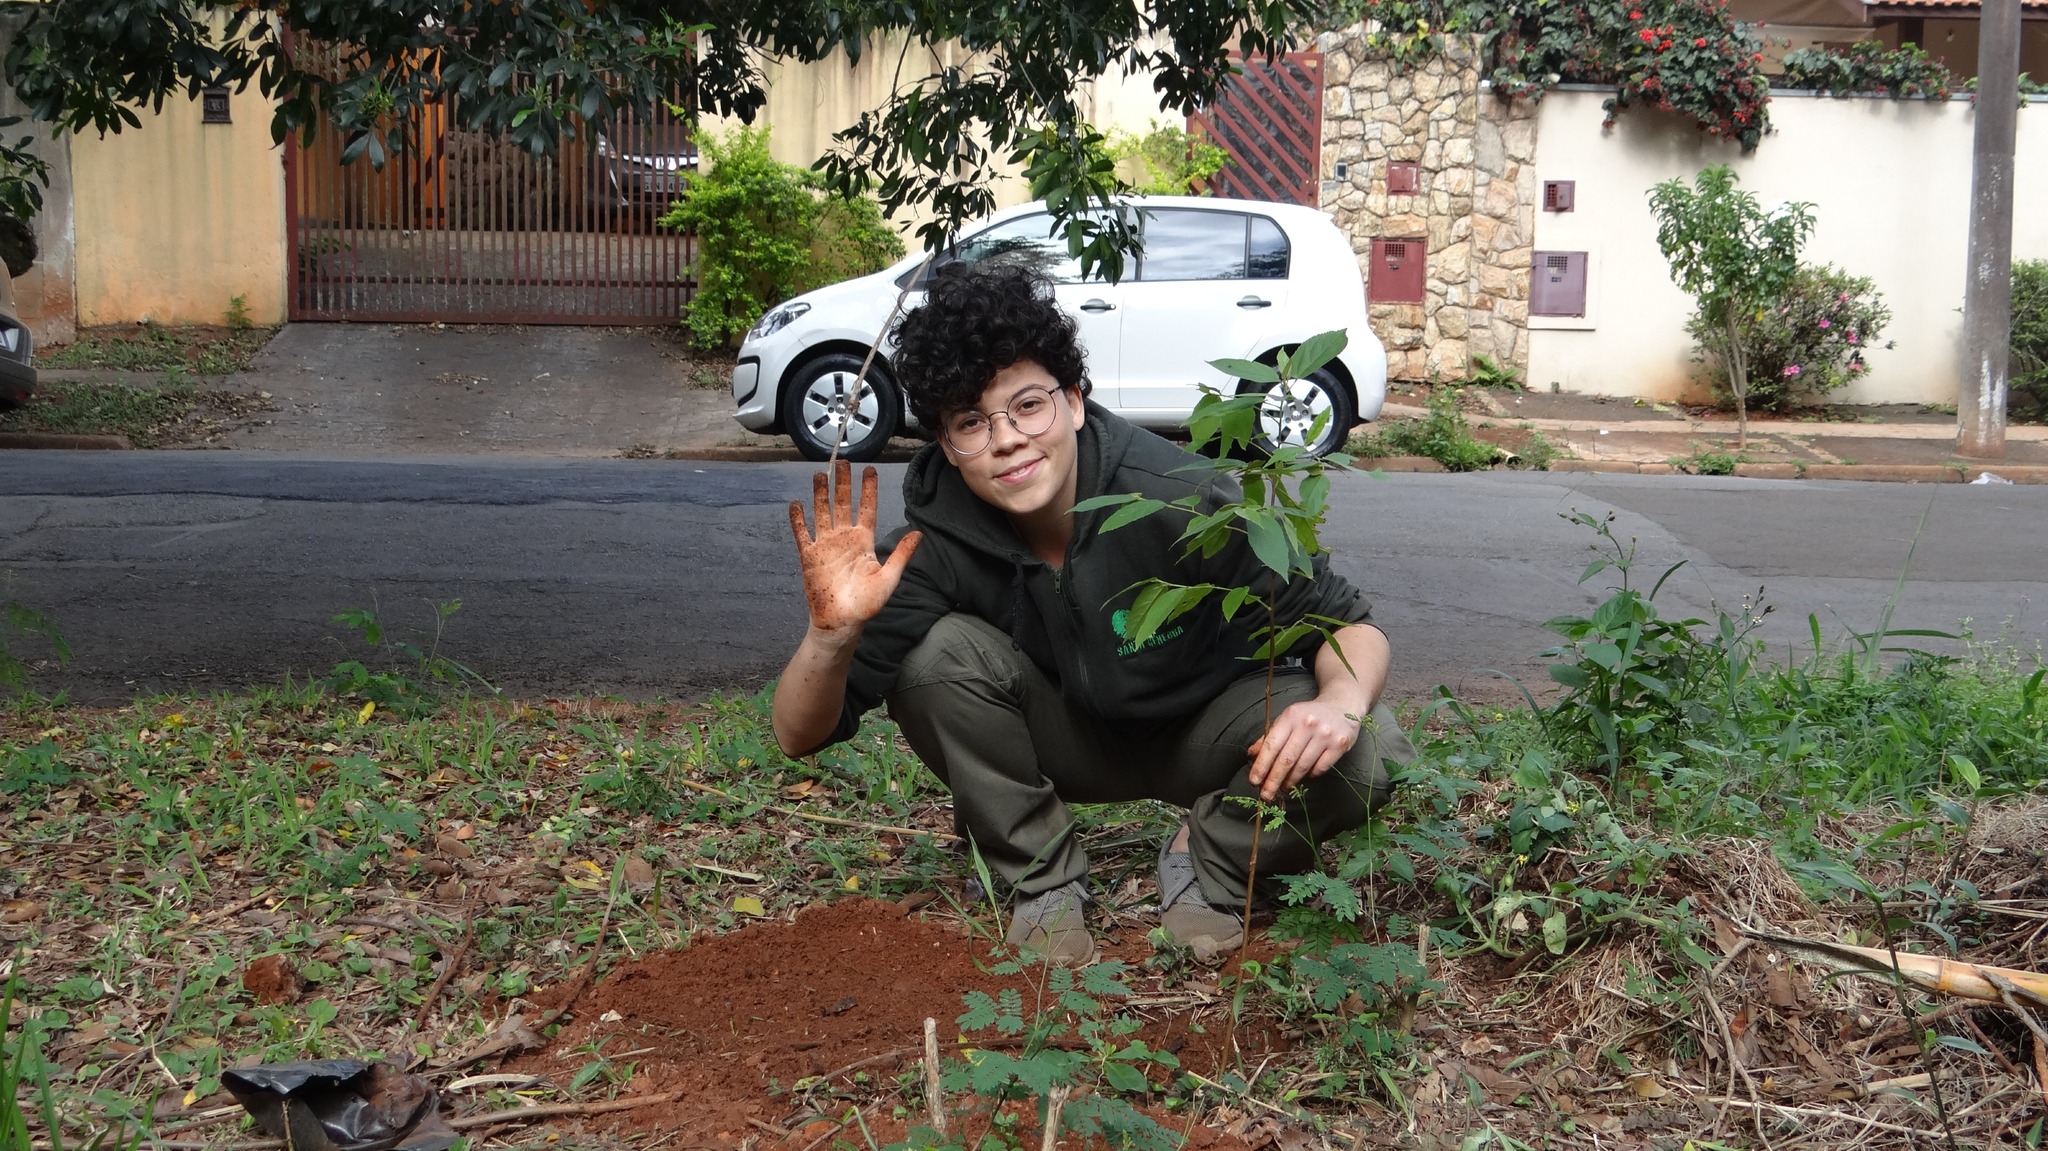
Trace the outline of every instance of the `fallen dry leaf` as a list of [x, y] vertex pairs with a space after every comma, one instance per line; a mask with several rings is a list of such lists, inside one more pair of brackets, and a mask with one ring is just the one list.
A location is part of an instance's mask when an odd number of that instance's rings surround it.
[[577, 861], [563, 866], [560, 873], [563, 880], [572, 886], [586, 890], [596, 890], [605, 887], [607, 877], [605, 871], [594, 862], [586, 859]]
[[16, 924], [30, 922], [41, 917], [45, 910], [45, 905], [37, 900], [15, 899], [0, 903], [0, 924]]
[[296, 1001], [302, 989], [301, 980], [288, 958], [282, 955], [261, 956], [249, 964], [243, 975], [243, 986], [260, 1004], [275, 1005]]
[[1630, 1089], [1639, 1098], [1651, 1099], [1663, 1097], [1669, 1093], [1655, 1078], [1648, 1075], [1640, 1075], [1629, 1080]]
[[643, 890], [653, 887], [655, 880], [655, 874], [652, 865], [643, 857], [636, 855], [628, 855], [623, 859], [621, 867], [622, 875], [627, 885], [635, 890]]
[[451, 834], [442, 834], [435, 839], [435, 848], [444, 854], [457, 858], [470, 858], [473, 854], [472, 849], [458, 836]]

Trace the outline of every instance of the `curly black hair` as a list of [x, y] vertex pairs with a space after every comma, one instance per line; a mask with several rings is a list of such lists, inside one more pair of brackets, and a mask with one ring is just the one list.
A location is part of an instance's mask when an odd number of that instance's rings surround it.
[[936, 430], [943, 415], [975, 406], [998, 371], [1025, 360], [1038, 364], [1064, 388], [1077, 388], [1085, 396], [1092, 390], [1075, 320], [1056, 303], [1051, 279], [1025, 263], [988, 259], [977, 264], [953, 263], [942, 267], [930, 277], [926, 302], [903, 315], [896, 328], [895, 374], [913, 414], [924, 427]]

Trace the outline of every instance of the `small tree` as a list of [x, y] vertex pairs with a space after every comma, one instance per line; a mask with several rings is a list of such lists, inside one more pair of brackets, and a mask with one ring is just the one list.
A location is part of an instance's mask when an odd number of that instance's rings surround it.
[[[1264, 587], [1179, 584], [1155, 577], [1138, 583], [1127, 641], [1140, 647], [1179, 617], [1213, 600], [1226, 622], [1248, 608], [1264, 612], [1266, 622], [1250, 634], [1259, 645], [1250, 658], [1265, 662], [1265, 711], [1261, 742], [1272, 732], [1274, 673], [1283, 654], [1314, 634], [1329, 640], [1345, 621], [1311, 614], [1283, 626], [1276, 612], [1282, 585], [1297, 577], [1314, 578], [1316, 558], [1326, 552], [1320, 531], [1328, 512], [1332, 472], [1350, 468], [1350, 457], [1338, 451], [1319, 458], [1300, 445], [1265, 439], [1260, 410], [1277, 399], [1290, 400], [1292, 388], [1337, 357], [1348, 344], [1347, 332], [1336, 330], [1314, 335], [1270, 364], [1233, 358], [1210, 361], [1221, 372], [1269, 389], [1226, 396], [1207, 385], [1188, 421], [1192, 451], [1205, 455], [1178, 471], [1207, 471], [1234, 481], [1241, 497], [1204, 511], [1200, 492], [1169, 503], [1135, 494], [1107, 494], [1079, 502], [1074, 512], [1116, 508], [1100, 529], [1103, 534], [1171, 507], [1189, 517], [1178, 540], [1183, 558], [1212, 557], [1243, 535], [1265, 576]], [[1243, 914], [1246, 924], [1245, 949], [1259, 863], [1258, 834], [1254, 834]], [[1324, 412], [1304, 434], [1304, 443], [1317, 442], [1331, 413]], [[1346, 890], [1339, 884], [1316, 884], [1341, 901]], [[1276, 817], [1264, 804], [1255, 804], [1260, 823]]]
[[1746, 418], [1749, 383], [1741, 319], [1769, 306], [1791, 285], [1799, 270], [1799, 251], [1814, 225], [1809, 202], [1795, 202], [1767, 212], [1752, 193], [1736, 189], [1737, 175], [1725, 163], [1700, 170], [1691, 189], [1676, 177], [1656, 185], [1649, 194], [1653, 215], [1658, 219], [1658, 245], [1671, 266], [1674, 283], [1696, 299], [1704, 350], [1724, 365], [1738, 409], [1738, 447], [1746, 447]]

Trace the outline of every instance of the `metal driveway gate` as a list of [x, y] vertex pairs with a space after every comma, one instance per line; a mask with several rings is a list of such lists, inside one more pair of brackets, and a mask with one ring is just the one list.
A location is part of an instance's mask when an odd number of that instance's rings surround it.
[[291, 250], [289, 315], [292, 320], [602, 324], [660, 324], [676, 322], [689, 295], [690, 238], [652, 223], [675, 195], [681, 172], [693, 170], [696, 154], [682, 122], [670, 115], [642, 125], [622, 115], [583, 130], [548, 157], [537, 157], [494, 136], [461, 129], [450, 104], [424, 112], [415, 148], [389, 159], [380, 171], [363, 158], [343, 165], [340, 135], [324, 123], [310, 147], [291, 142], [284, 149]]
[[1320, 52], [1299, 52], [1271, 59], [1261, 56], [1232, 56], [1242, 71], [1228, 82], [1214, 105], [1190, 118], [1190, 131], [1204, 136], [1227, 152], [1232, 161], [1207, 182], [1207, 190], [1219, 196], [1320, 206], [1322, 59]]

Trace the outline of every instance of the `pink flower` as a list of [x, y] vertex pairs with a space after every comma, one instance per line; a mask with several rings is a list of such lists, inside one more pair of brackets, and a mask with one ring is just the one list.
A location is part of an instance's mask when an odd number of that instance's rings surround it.
[[1787, 378], [1798, 377], [1801, 373], [1801, 367], [1796, 364], [1786, 366], [1783, 372], [1783, 376]]
[[1831, 328], [1831, 321], [1827, 318], [1823, 317], [1818, 322], [1818, 326], [1822, 329], [1827, 329]]
[[1838, 295], [1837, 302], [1838, 304], [1845, 303], [1849, 300], [1849, 295], [1847, 292], [1843, 292]]
[[1846, 333], [1846, 339], [1849, 344], [1854, 345], [1859, 342], [1858, 336], [1855, 332], [1851, 331]]

